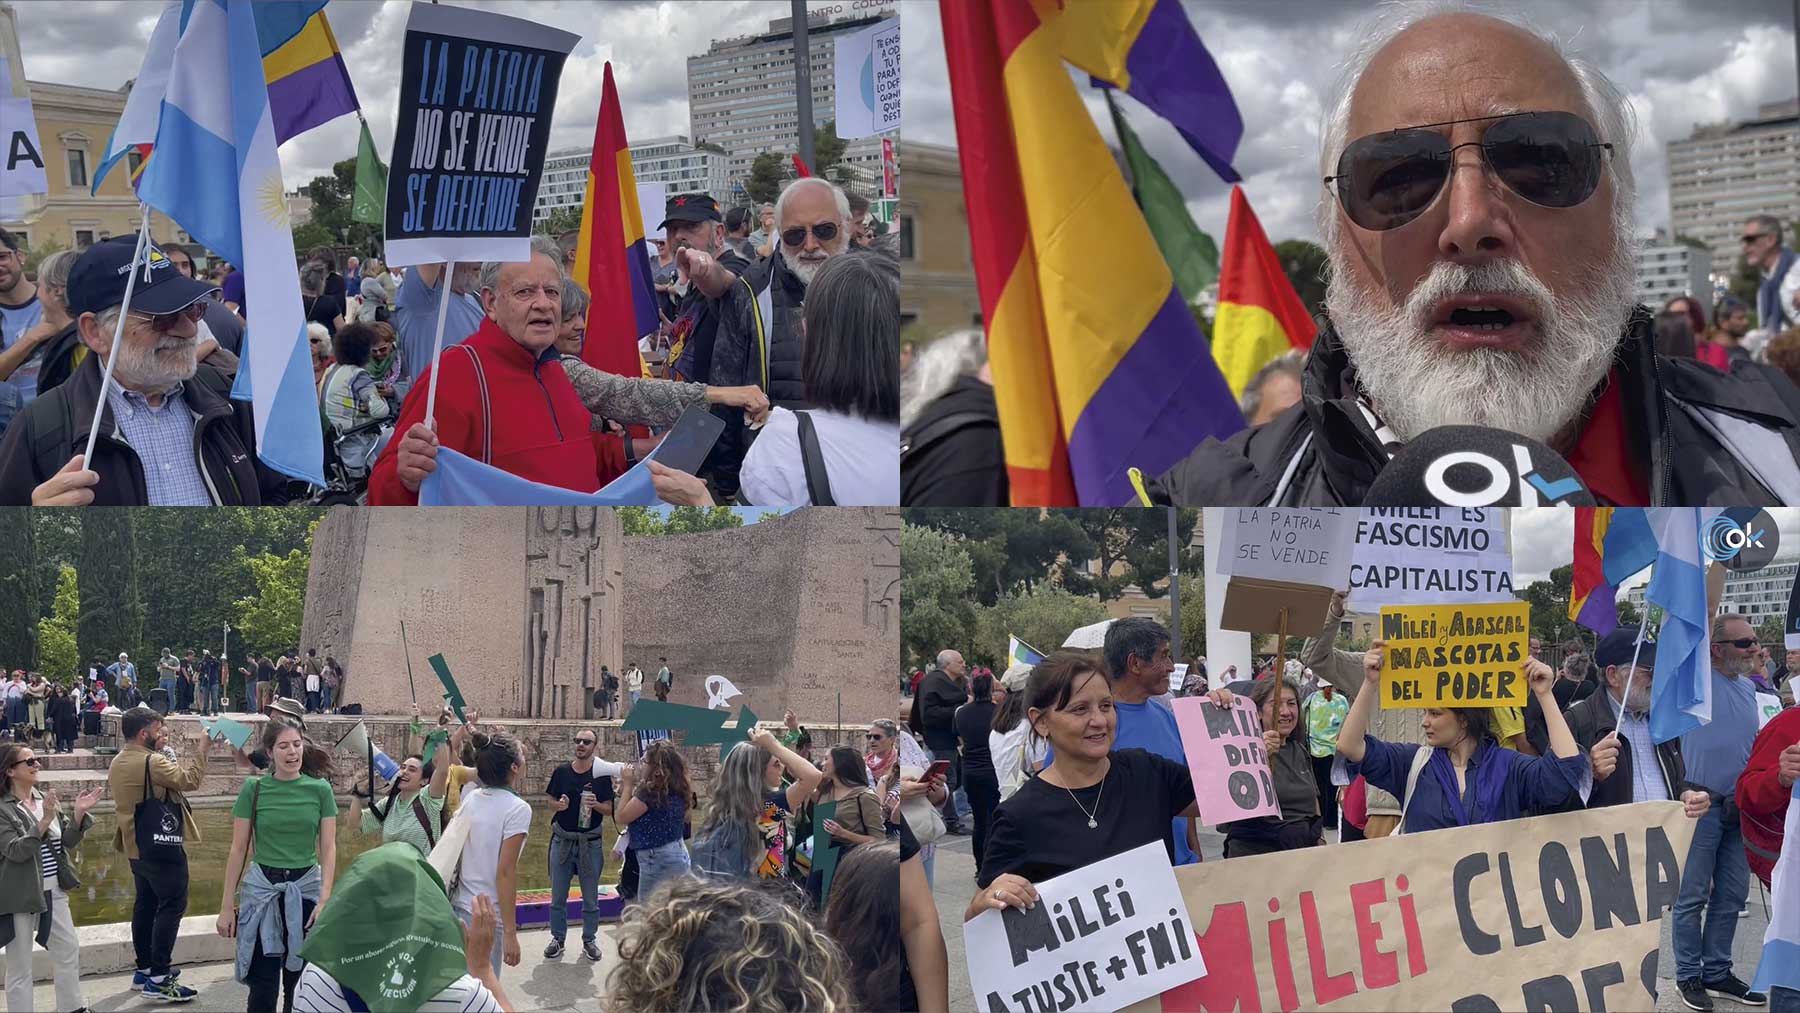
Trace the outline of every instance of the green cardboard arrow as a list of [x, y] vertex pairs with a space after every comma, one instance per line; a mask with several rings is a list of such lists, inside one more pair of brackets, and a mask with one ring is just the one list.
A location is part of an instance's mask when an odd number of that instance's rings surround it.
[[824, 825], [827, 820], [834, 819], [838, 803], [834, 800], [816, 804], [814, 808], [812, 868], [820, 874], [821, 880], [818, 904], [819, 910], [824, 910], [838, 858], [838, 852], [834, 841]]
[[624, 730], [638, 731], [664, 730], [684, 732], [683, 746], [719, 744], [721, 761], [733, 746], [747, 739], [756, 726], [758, 718], [748, 707], [741, 707], [736, 726], [727, 726], [728, 711], [644, 699], [633, 706], [627, 718], [620, 727]]
[[202, 723], [209, 737], [225, 741], [241, 751], [254, 732], [249, 726], [229, 718], [221, 717]]
[[443, 698], [451, 705], [460, 721], [467, 722], [464, 713], [465, 700], [450, 672], [441, 653], [428, 657], [428, 662], [438, 676], [446, 691]]

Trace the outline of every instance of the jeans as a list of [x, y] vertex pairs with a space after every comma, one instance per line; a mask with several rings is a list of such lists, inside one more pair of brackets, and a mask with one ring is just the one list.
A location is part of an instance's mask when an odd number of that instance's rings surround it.
[[320, 706], [321, 710], [329, 711], [333, 704], [334, 688], [328, 684], [324, 684], [320, 691]]
[[638, 690], [631, 690], [628, 694], [631, 708], [635, 708], [641, 697], [641, 692]]
[[1732, 972], [1732, 943], [1738, 923], [1738, 913], [1747, 900], [1749, 873], [1740, 828], [1735, 820], [1727, 826], [1721, 817], [1723, 807], [1715, 804], [1696, 823], [1688, 857], [1683, 869], [1679, 893], [1673, 908], [1673, 943], [1677, 980], [1715, 981]]
[[553, 824], [548, 856], [551, 884], [549, 923], [552, 938], [561, 943], [565, 939], [567, 927], [567, 898], [571, 875], [578, 877], [582, 896], [582, 936], [584, 943], [594, 943], [599, 923], [598, 888], [604, 865], [605, 847], [599, 830], [582, 837], [572, 837], [555, 828]]
[[[57, 1010], [74, 1010], [85, 1006], [81, 996], [79, 958], [80, 943], [72, 918], [67, 895], [59, 888], [51, 888], [51, 925], [47, 947], [53, 969]], [[30, 1013], [33, 1009], [33, 988], [32, 959], [39, 914], [16, 913], [8, 916], [13, 920], [14, 937], [5, 950], [7, 1013]]]
[[966, 771], [965, 787], [972, 806], [973, 832], [973, 845], [977, 876], [979, 876], [987, 839], [995, 808], [999, 803], [999, 789], [996, 773], [990, 768], [983, 771]]
[[921, 850], [922, 856], [922, 863], [929, 886], [934, 885], [935, 853], [935, 844], [923, 846]]
[[1800, 1013], [1800, 990], [1777, 985], [1770, 989], [1770, 1013]]
[[178, 862], [130, 860], [136, 893], [132, 918], [132, 938], [136, 956], [136, 967], [147, 971], [153, 976], [165, 975], [169, 970], [173, 950], [188, 900], [189, 871], [185, 856]]
[[677, 840], [657, 847], [633, 849], [637, 855], [639, 872], [637, 899], [641, 903], [651, 902], [658, 887], [680, 876], [688, 874], [690, 867], [690, 859], [683, 842]]
[[948, 828], [959, 828], [961, 820], [955, 796], [957, 791], [962, 785], [962, 775], [959, 752], [955, 748], [931, 750], [932, 760], [949, 760], [950, 769], [946, 777], [945, 784], [947, 791], [945, 802], [941, 805], [941, 812]]
[[316, 690], [310, 690], [306, 692], [305, 704], [305, 708], [308, 713], [318, 713], [320, 708], [320, 692]]
[[[302, 971], [288, 971], [284, 965], [285, 955], [265, 955], [259, 938], [255, 946], [245, 980], [249, 990], [247, 1009], [250, 1013], [274, 1013], [278, 995], [284, 998], [281, 1007], [283, 1013], [292, 1013], [294, 992]], [[310, 869], [274, 870], [264, 865], [264, 874], [277, 873], [270, 879], [299, 878]], [[280, 922], [285, 922], [285, 898], [278, 897], [275, 902], [278, 910], [269, 914]], [[315, 903], [305, 899], [302, 903], [302, 923], [311, 918]], [[291, 873], [289, 877], [281, 877], [281, 873]]]
[[[494, 938], [490, 956], [491, 968], [496, 979], [500, 978], [505, 967], [504, 960], [505, 929], [504, 920], [497, 900], [494, 905], [495, 910]], [[472, 911], [459, 906], [453, 906], [453, 913], [465, 928], [472, 924]]]
[[200, 699], [199, 704], [202, 715], [215, 715], [219, 714], [221, 696], [220, 687], [216, 680], [211, 682], [203, 682], [200, 687]]

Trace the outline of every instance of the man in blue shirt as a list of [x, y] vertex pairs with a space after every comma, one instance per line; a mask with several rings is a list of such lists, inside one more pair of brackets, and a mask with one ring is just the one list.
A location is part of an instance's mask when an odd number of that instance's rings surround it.
[[[1173, 669], [1169, 630], [1150, 618], [1137, 617], [1115, 621], [1108, 627], [1103, 646], [1104, 660], [1112, 687], [1117, 723], [1114, 750], [1136, 748], [1187, 765], [1177, 723], [1168, 699], [1168, 680]], [[1201, 862], [1196, 830], [1192, 819], [1175, 817], [1171, 828], [1176, 866]]]
[[[403, 383], [396, 386], [396, 394], [403, 398], [412, 383], [432, 362], [444, 264], [421, 264], [408, 268], [395, 297], [394, 323], [402, 352]], [[481, 263], [458, 263], [450, 284], [452, 299], [446, 314], [442, 347], [448, 348], [463, 341], [481, 327], [485, 314], [476, 293]]]
[[1686, 1006], [1704, 1013], [1713, 1009], [1712, 997], [1726, 997], [1753, 1005], [1766, 1004], [1767, 996], [1753, 991], [1732, 972], [1732, 942], [1747, 897], [1749, 872], [1733, 790], [1746, 765], [1759, 728], [1754, 687], [1747, 675], [1757, 666], [1760, 646], [1750, 623], [1743, 615], [1728, 613], [1715, 617], [1711, 632], [1711, 721], [1679, 737], [1688, 781], [1706, 790], [1717, 802], [1697, 822], [1673, 912], [1672, 934], [1678, 992]]

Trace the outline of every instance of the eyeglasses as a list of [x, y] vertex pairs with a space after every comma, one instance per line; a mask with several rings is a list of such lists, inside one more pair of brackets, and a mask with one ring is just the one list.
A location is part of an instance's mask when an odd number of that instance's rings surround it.
[[40, 761], [37, 757], [32, 757], [15, 762], [14, 766], [22, 765], [29, 765], [35, 768], [40, 767]]
[[577, 745], [593, 745], [596, 740], [592, 738], [576, 738], [573, 742]]
[[868, 741], [875, 742], [884, 741], [885, 736], [878, 734], [868, 734], [866, 737]]
[[1754, 638], [1743, 638], [1739, 639], [1719, 641], [1718, 643], [1725, 644], [1729, 644], [1740, 649], [1749, 649], [1759, 644], [1758, 640]]
[[[810, 233], [822, 243], [829, 243], [837, 237], [839, 230], [838, 224], [830, 222], [821, 222], [811, 226]], [[791, 247], [798, 247], [804, 244], [809, 230], [805, 227], [796, 227], [782, 231], [781, 238], [784, 244]]]
[[128, 314], [132, 318], [147, 322], [154, 331], [167, 332], [173, 329], [180, 320], [197, 321], [203, 317], [205, 308], [203, 301], [198, 301], [189, 306], [171, 313], [155, 314], [132, 312]]
[[[1488, 168], [1508, 189], [1531, 204], [1549, 208], [1571, 208], [1588, 200], [1598, 187], [1602, 167], [1601, 149], [1612, 153], [1613, 145], [1600, 141], [1591, 125], [1579, 116], [1565, 112], [1530, 112], [1441, 122], [1368, 135], [1347, 145], [1337, 164], [1337, 174], [1323, 179], [1328, 184], [1335, 182], [1338, 201], [1351, 221], [1369, 231], [1387, 231], [1406, 225], [1425, 212], [1445, 188], [1455, 168], [1454, 152], [1469, 145], [1480, 148]], [[1472, 122], [1488, 122], [1481, 140], [1453, 146], [1448, 136], [1432, 128]]]
[[1741, 243], [1745, 245], [1751, 244], [1763, 238], [1767, 238], [1770, 234], [1762, 233], [1751, 233], [1741, 236]]

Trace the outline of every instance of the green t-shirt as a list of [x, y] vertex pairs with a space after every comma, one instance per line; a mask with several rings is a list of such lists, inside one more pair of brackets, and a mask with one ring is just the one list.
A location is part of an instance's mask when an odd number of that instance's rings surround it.
[[232, 809], [233, 818], [252, 818], [252, 797], [260, 781], [261, 787], [255, 805], [253, 852], [250, 861], [277, 868], [294, 869], [308, 868], [318, 863], [317, 845], [320, 821], [338, 813], [330, 782], [303, 775], [291, 781], [281, 781], [271, 774], [246, 780]]

